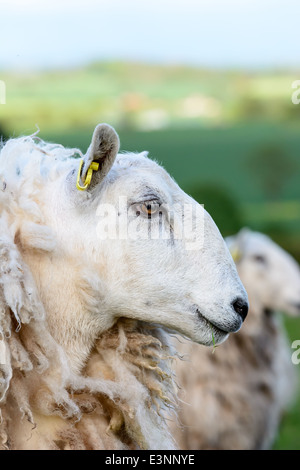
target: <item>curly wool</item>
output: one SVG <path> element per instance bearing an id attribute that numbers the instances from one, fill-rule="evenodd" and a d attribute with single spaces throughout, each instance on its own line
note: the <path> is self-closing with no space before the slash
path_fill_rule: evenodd
<path id="1" fill-rule="evenodd" d="M 46 144 L 35 137 L 27 137 L 9 141 L 1 151 L 0 157 L 0 337 L 5 355 L 0 366 L 0 449 L 82 449 L 174 448 L 174 444 L 165 424 L 165 414 L 173 405 L 176 395 L 170 364 L 171 355 L 166 336 L 162 330 L 136 321 L 120 320 L 111 330 L 104 333 L 97 341 L 85 369 L 76 374 L 71 368 L 64 350 L 53 337 L 48 326 L 45 311 L 37 285 L 23 257 L 20 231 L 26 238 L 26 249 L 40 250 L 51 252 L 56 244 L 44 223 L 38 200 L 38 188 L 46 174 L 48 179 L 56 179 L 62 164 L 66 165 L 73 156 L 81 151 L 50 144 Z"/>

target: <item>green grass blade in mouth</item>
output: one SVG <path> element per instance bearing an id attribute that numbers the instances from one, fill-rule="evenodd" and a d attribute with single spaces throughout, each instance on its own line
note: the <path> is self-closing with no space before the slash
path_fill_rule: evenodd
<path id="1" fill-rule="evenodd" d="M 212 338 L 213 345 L 213 349 L 212 353 L 214 353 L 217 347 L 215 340 L 215 339 L 212 326 L 210 325 L 209 325 L 211 330 Z"/>

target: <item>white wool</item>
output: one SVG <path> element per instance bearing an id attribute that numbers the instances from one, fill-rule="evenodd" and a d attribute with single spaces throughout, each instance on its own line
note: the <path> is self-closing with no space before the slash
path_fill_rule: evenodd
<path id="1" fill-rule="evenodd" d="M 0 432 L 2 447 L 15 449 L 30 448 L 44 449 L 69 448 L 175 448 L 166 425 L 165 414 L 174 403 L 173 379 L 169 359 L 170 354 L 167 338 L 161 331 L 161 327 L 173 330 L 203 344 L 212 344 L 212 328 L 217 342 L 225 340 L 229 332 L 237 330 L 243 322 L 231 304 L 239 297 L 246 303 L 247 297 L 227 248 L 216 226 L 204 209 L 184 193 L 161 167 L 142 154 L 117 155 L 119 142 L 115 131 L 107 125 L 99 125 L 95 130 L 88 152 L 84 157 L 80 151 L 42 142 L 36 136 L 10 140 L 2 149 L 0 155 L 0 334 L 8 357 L 0 368 L 1 423 Z M 119 195 L 126 195 L 129 201 L 138 202 L 137 198 L 145 198 L 145 191 L 158 193 L 168 202 L 189 203 L 201 211 L 204 218 L 204 245 L 198 253 L 184 250 L 185 241 L 159 240 L 104 240 L 97 238 L 97 207 L 104 202 L 117 206 Z M 81 192 L 76 189 L 76 180 L 79 164 L 78 155 L 84 158 L 83 178 L 92 160 L 98 160 L 101 169 L 94 174 L 89 190 Z M 141 228 L 147 235 L 147 223 L 141 219 Z M 165 218 L 163 230 L 170 229 L 169 221 Z"/>
<path id="2" fill-rule="evenodd" d="M 9 402 L 16 402 L 20 411 L 20 430 L 25 418 L 34 423 L 34 413 L 57 414 L 70 418 L 74 416 L 77 420 L 81 418 L 82 413 L 72 397 L 73 393 L 88 390 L 91 394 L 107 396 L 113 401 L 120 400 L 131 403 L 132 409 L 137 408 L 135 413 L 140 427 L 145 428 L 146 434 L 153 433 L 153 438 L 149 440 L 148 446 L 158 446 L 152 427 L 158 424 L 143 405 L 148 392 L 138 381 L 132 386 L 132 373 L 127 379 L 125 388 L 123 383 L 126 377 L 126 366 L 123 364 L 123 381 L 95 378 L 74 374 L 62 347 L 55 340 L 48 329 L 44 307 L 40 300 L 37 286 L 21 254 L 17 244 L 20 227 L 22 232 L 21 245 L 25 239 L 26 250 L 30 249 L 47 252 L 53 251 L 56 245 L 51 229 L 45 226 L 42 211 L 35 199 L 38 195 L 38 188 L 45 183 L 44 178 L 53 179 L 59 177 L 61 161 L 68 163 L 67 159 L 74 155 L 74 151 L 47 144 L 37 145 L 33 138 L 22 138 L 8 142 L 1 153 L 0 166 L 2 189 L 0 197 L 0 339 L 5 345 L 5 364 L 0 364 L 0 389 L 1 409 L 6 415 Z M 9 420 L 3 418 L 0 427 L 4 447 L 12 445 L 17 431 L 7 424 Z M 161 436 L 160 444 L 168 449 L 172 445 L 166 430 L 165 437 Z M 28 377 L 23 379 L 17 372 L 27 373 Z M 41 397 L 38 392 L 39 386 L 43 392 Z M 22 446 L 22 441 L 16 439 L 17 443 Z M 16 377 L 11 385 L 13 373 Z M 29 324 L 26 330 L 23 324 Z M 36 389 L 31 390 L 33 384 Z M 118 367 L 122 366 L 119 360 Z M 140 401 L 140 406 L 135 406 Z"/>

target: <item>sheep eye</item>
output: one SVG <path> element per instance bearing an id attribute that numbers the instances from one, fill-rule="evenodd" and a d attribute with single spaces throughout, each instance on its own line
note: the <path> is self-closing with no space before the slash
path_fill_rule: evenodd
<path id="1" fill-rule="evenodd" d="M 155 203 L 146 203 L 141 205 L 141 209 L 144 214 L 149 218 L 150 218 L 154 215 L 159 211 L 159 204 Z"/>
<path id="2" fill-rule="evenodd" d="M 148 218 L 150 218 L 152 217 L 159 212 L 159 209 L 160 205 L 156 202 L 145 202 L 145 203 L 137 205 L 135 209 L 136 211 L 136 215 L 138 215 L 142 214 Z"/>
<path id="3" fill-rule="evenodd" d="M 267 262 L 265 257 L 261 255 L 254 255 L 253 258 L 253 260 L 261 264 L 266 264 Z"/>

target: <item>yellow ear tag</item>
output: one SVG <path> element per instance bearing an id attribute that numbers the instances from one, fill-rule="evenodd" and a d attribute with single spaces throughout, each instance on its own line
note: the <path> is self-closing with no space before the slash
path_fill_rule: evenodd
<path id="1" fill-rule="evenodd" d="M 88 170 L 84 184 L 84 186 L 81 186 L 80 183 L 80 178 L 81 172 L 84 162 L 84 160 L 81 160 L 80 163 L 78 172 L 77 176 L 77 180 L 76 185 L 77 189 L 81 191 L 85 191 L 91 183 L 92 177 L 94 171 L 98 171 L 99 167 L 99 163 L 95 162 L 92 162 Z"/>
<path id="2" fill-rule="evenodd" d="M 235 263 L 236 263 L 241 259 L 242 255 L 241 251 L 237 248 L 233 248 L 230 252 L 231 252 L 232 257 Z"/>

